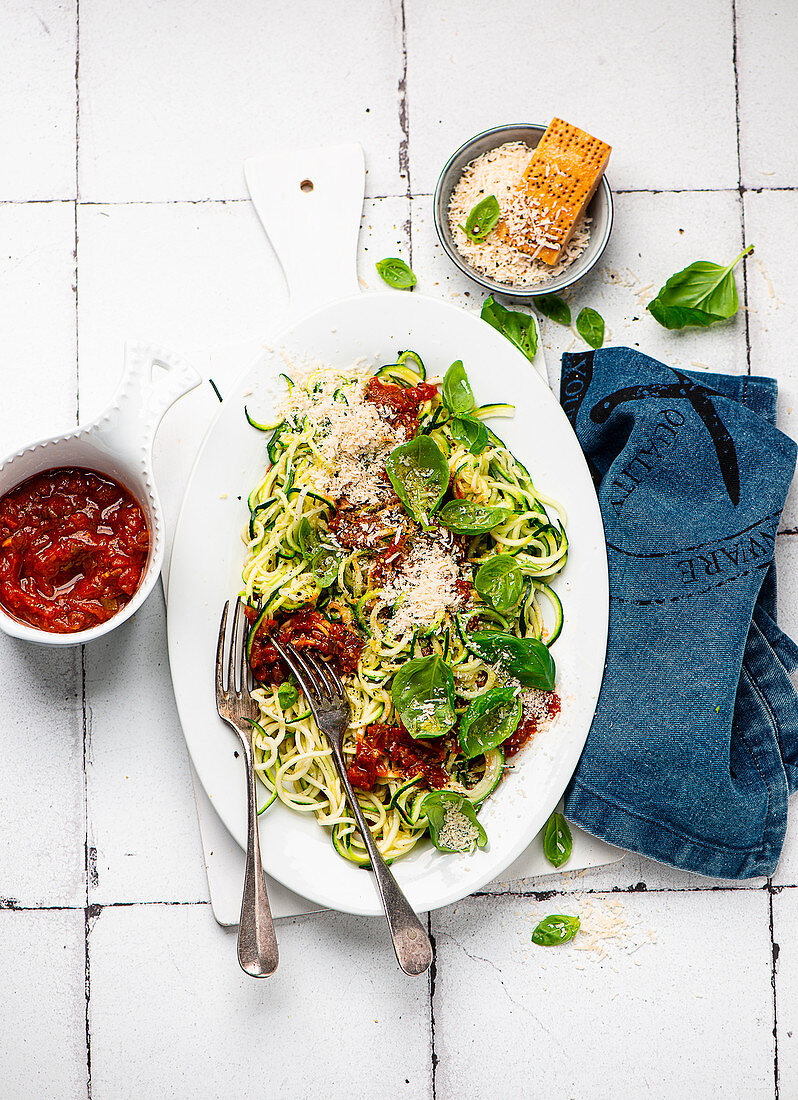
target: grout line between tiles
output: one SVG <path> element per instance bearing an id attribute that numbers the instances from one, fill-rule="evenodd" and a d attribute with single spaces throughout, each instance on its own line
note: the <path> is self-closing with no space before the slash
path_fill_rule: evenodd
<path id="1" fill-rule="evenodd" d="M 737 190 L 739 199 L 743 249 L 749 245 L 746 236 L 744 189 L 742 181 L 740 129 L 740 110 L 738 60 L 737 16 L 737 0 L 732 0 L 731 12 L 732 22 L 732 62 L 734 78 L 737 168 L 738 176 Z M 751 356 L 747 266 L 744 260 L 741 266 L 742 280 L 743 317 L 744 317 L 747 375 L 751 376 Z"/>
<path id="2" fill-rule="evenodd" d="M 413 265 L 413 243 L 411 213 L 412 205 L 411 181 L 409 151 L 409 111 L 407 91 L 407 27 L 405 5 L 405 0 L 400 0 L 402 66 L 400 79 L 398 84 L 399 100 L 399 123 L 402 136 L 399 147 L 399 175 L 405 179 L 405 193 L 403 197 L 407 200 L 407 215 L 405 226 L 408 248 L 408 258 L 411 269 Z"/>
<path id="3" fill-rule="evenodd" d="M 231 198 L 197 198 L 110 200 L 77 199 L 78 207 L 104 207 L 194 205 L 238 205 L 251 203 L 249 197 Z M 798 192 L 798 185 L 750 187 L 739 185 L 731 187 L 701 188 L 613 188 L 613 195 L 655 194 L 719 194 L 723 193 L 750 194 L 767 194 L 771 192 Z M 76 203 L 73 197 L 55 197 L 47 199 L 0 199 L 0 206 L 27 205 L 42 205 L 68 203 Z M 405 193 L 366 195 L 365 202 L 406 198 L 432 198 L 432 192 L 410 192 L 409 184 Z"/>
<path id="4" fill-rule="evenodd" d="M 436 1100 L 437 1094 L 437 1076 L 438 1056 L 436 1051 L 435 1034 L 435 997 L 437 974 L 437 958 L 436 941 L 432 929 L 432 913 L 428 911 L 427 918 L 428 934 L 432 949 L 432 960 L 429 971 L 429 1010 L 431 1045 L 431 1082 L 432 1100 Z"/>
<path id="5" fill-rule="evenodd" d="M 774 923 L 773 900 L 774 892 L 779 892 L 778 888 L 774 889 L 770 880 L 768 884 L 769 900 L 769 925 L 771 944 L 771 978 L 773 1009 L 774 1064 L 774 1092 L 775 1100 L 779 1100 L 780 1089 L 779 1074 L 779 1046 L 776 978 L 776 971 L 779 952 L 779 945 L 775 942 L 774 933 Z"/>

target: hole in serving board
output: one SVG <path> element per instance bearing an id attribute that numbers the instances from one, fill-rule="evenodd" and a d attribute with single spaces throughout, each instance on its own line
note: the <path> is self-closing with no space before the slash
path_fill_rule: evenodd
<path id="1" fill-rule="evenodd" d="M 300 184 L 300 190 L 305 193 L 309 193 L 314 190 L 314 186 L 313 182 L 309 179 L 304 179 Z"/>

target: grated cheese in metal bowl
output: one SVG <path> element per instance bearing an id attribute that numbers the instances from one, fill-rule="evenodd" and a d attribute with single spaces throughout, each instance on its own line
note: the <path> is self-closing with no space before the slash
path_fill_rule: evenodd
<path id="1" fill-rule="evenodd" d="M 533 286 L 547 283 L 560 274 L 585 250 L 590 238 L 590 218 L 582 218 L 559 261 L 552 266 L 513 246 L 503 233 L 494 231 L 482 244 L 470 240 L 461 228 L 474 206 L 488 195 L 495 195 L 502 214 L 502 222 L 510 233 L 522 227 L 532 216 L 526 197 L 519 192 L 519 184 L 533 151 L 523 142 L 509 142 L 487 152 L 467 166 L 452 193 L 448 210 L 450 228 L 457 250 L 472 267 L 495 281 L 514 286 Z"/>

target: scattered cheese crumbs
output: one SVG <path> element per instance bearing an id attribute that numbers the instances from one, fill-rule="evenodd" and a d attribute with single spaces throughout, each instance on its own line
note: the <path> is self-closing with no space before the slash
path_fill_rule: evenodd
<path id="1" fill-rule="evenodd" d="M 438 839 L 440 845 L 459 852 L 471 851 L 475 848 L 479 835 L 478 827 L 468 819 L 461 809 L 450 802 L 444 811 L 443 822 Z"/>
<path id="2" fill-rule="evenodd" d="M 658 942 L 654 928 L 642 928 L 638 920 L 630 913 L 619 895 L 599 895 L 575 893 L 565 896 L 570 907 L 567 911 L 579 916 L 580 929 L 575 938 L 562 948 L 563 953 L 574 951 L 582 953 L 580 958 L 590 958 L 598 964 L 609 958 L 611 964 L 622 957 L 634 955 L 640 948 Z M 536 922 L 545 914 L 538 912 L 539 904 L 531 918 Z M 577 965 L 577 969 L 585 968 Z"/>
<path id="3" fill-rule="evenodd" d="M 446 611 L 459 607 L 463 598 L 458 591 L 456 583 L 460 575 L 460 571 L 452 552 L 444 546 L 428 538 L 417 540 L 400 573 L 384 588 L 384 598 L 388 603 L 399 603 L 391 620 L 391 626 L 395 632 L 406 631 L 419 624 L 431 625 Z"/>
<path id="4" fill-rule="evenodd" d="M 516 247 L 499 232 L 492 232 L 484 243 L 475 243 L 459 227 L 465 223 L 473 207 L 484 198 L 493 193 L 499 203 L 502 215 L 510 231 L 517 230 L 522 222 L 529 219 L 526 197 L 518 191 L 533 151 L 522 142 L 510 142 L 489 151 L 467 166 L 452 193 L 448 211 L 450 226 L 455 245 L 463 258 L 477 270 L 498 282 L 519 286 L 533 286 L 547 282 L 563 272 L 584 250 L 590 239 L 589 219 L 584 217 L 579 220 L 572 236 L 556 264 L 549 265 Z"/>
<path id="5" fill-rule="evenodd" d="M 390 498 L 390 487 L 384 477 L 385 459 L 391 450 L 406 439 L 405 433 L 388 424 L 374 403 L 364 400 L 367 376 L 363 369 L 357 369 L 354 378 L 341 378 L 317 367 L 302 384 L 296 384 L 277 405 L 277 415 L 304 426 L 318 446 L 323 468 L 315 476 L 314 486 L 318 492 L 336 499 L 345 496 L 353 504 L 378 504 Z"/>

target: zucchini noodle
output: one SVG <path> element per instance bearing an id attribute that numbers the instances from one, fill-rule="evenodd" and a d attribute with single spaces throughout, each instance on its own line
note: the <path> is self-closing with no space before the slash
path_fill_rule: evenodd
<path id="1" fill-rule="evenodd" d="M 243 534 L 246 550 L 242 594 L 252 611 L 248 648 L 251 659 L 261 628 L 278 629 L 294 615 L 312 612 L 358 636 L 363 647 L 355 666 L 340 670 L 352 713 L 343 752 L 350 765 L 356 761 L 359 739 L 368 738 L 370 727 L 397 727 L 398 719 L 392 696 L 393 675 L 412 658 L 439 656 L 453 673 L 454 710 L 459 720 L 473 700 L 512 681 L 503 668 L 476 653 L 470 639 L 473 631 L 493 631 L 552 644 L 562 625 L 562 607 L 549 582 L 566 564 L 568 546 L 563 506 L 537 490 L 528 471 L 486 424 L 483 450 L 477 454 L 452 433 L 454 417 L 437 386 L 426 382 L 420 358 L 405 351 L 398 362 L 371 373 L 355 366 L 344 372 L 322 367 L 296 386 L 288 379 L 289 395 L 282 403 L 283 418 L 268 441 L 268 472 L 249 496 L 250 520 Z M 330 748 L 300 691 L 285 690 L 264 675 L 253 693 L 261 714 L 252 732 L 256 771 L 268 795 L 262 811 L 278 800 L 295 812 L 315 815 L 342 857 L 367 866 L 367 853 L 348 808 Z M 477 810 L 500 780 L 506 759 L 501 744 L 465 760 L 453 732 L 438 763 L 445 779 L 433 784 L 426 774 L 385 758 L 371 788 L 356 791 L 381 853 L 389 862 L 408 853 L 431 828 L 423 803 L 434 788 L 458 793 Z M 447 497 L 506 510 L 500 523 L 480 534 L 452 535 L 432 520 L 424 530 L 395 497 L 385 474 L 385 456 L 399 441 L 427 434 L 443 455 L 451 477 Z M 377 479 L 376 499 L 358 502 L 356 493 L 369 491 L 347 477 L 344 456 L 331 452 L 332 424 L 314 406 L 335 401 L 351 415 L 362 406 L 372 377 L 393 391 L 423 396 L 403 430 L 386 421 L 387 440 L 365 455 L 372 480 Z M 460 583 L 455 597 L 428 622 L 407 612 L 407 599 L 391 587 L 390 548 L 423 546 L 437 537 L 456 564 Z M 498 610 L 479 596 L 473 582 L 478 568 L 499 553 L 512 556 L 522 593 L 510 610 Z M 344 539 L 336 514 L 369 519 L 361 531 Z M 470 413 L 480 424 L 497 406 Z M 374 399 L 368 415 L 388 416 Z M 427 734 L 418 744 L 426 750 L 433 742 Z"/>

